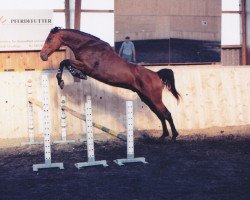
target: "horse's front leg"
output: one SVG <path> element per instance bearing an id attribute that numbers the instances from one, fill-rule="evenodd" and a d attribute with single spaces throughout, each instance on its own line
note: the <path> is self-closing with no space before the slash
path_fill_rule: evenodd
<path id="1" fill-rule="evenodd" d="M 58 86 L 59 85 L 62 90 L 64 86 L 64 81 L 62 80 L 62 76 L 64 68 L 66 65 L 66 60 L 62 60 L 64 61 L 61 61 L 59 68 L 57 72 L 56 77 L 58 82 Z"/>
<path id="2" fill-rule="evenodd" d="M 62 79 L 62 75 L 64 67 L 66 67 L 72 75 L 73 76 L 82 79 L 87 79 L 87 77 L 85 73 L 89 73 L 91 70 L 91 68 L 89 67 L 84 63 L 77 60 L 64 59 L 60 64 L 60 66 L 59 68 L 56 76 L 58 81 L 58 84 L 62 90 L 64 86 L 64 81 Z"/>

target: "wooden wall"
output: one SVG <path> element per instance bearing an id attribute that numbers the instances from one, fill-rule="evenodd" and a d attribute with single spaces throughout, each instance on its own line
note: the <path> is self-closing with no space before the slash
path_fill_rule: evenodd
<path id="1" fill-rule="evenodd" d="M 241 48 L 222 48 L 221 51 L 221 64 L 225 66 L 229 65 L 233 66 L 237 66 L 242 64 L 241 57 L 242 59 L 242 54 L 241 56 L 242 51 Z"/>
<path id="2" fill-rule="evenodd" d="M 129 35 L 132 40 L 160 39 L 173 38 L 187 39 L 220 41 L 221 23 L 221 0 L 142 0 L 115 0 L 115 41 L 120 41 L 124 40 L 125 36 Z M 207 25 L 202 25 L 203 20 L 207 22 Z"/>
<path id="3" fill-rule="evenodd" d="M 109 86 L 90 78 L 86 81 L 81 81 L 76 84 L 70 74 L 65 71 L 64 77 L 65 83 L 65 90 L 59 90 L 55 76 L 55 71 L 33 71 L 31 72 L 0 72 L 0 86 L 1 90 L 0 101 L 0 138 L 18 138 L 27 136 L 27 111 L 26 82 L 29 77 L 32 79 L 34 87 L 34 97 L 41 100 L 41 74 L 47 74 L 50 82 L 50 96 L 51 106 L 50 110 L 52 123 L 52 134 L 58 138 L 60 134 L 60 99 L 61 95 L 65 95 L 67 99 L 67 105 L 73 109 L 79 111 L 83 110 L 84 102 L 86 95 L 91 95 L 93 108 L 93 120 L 117 131 L 125 131 L 125 100 L 132 100 L 134 104 L 135 129 L 140 130 L 145 129 L 149 130 L 153 129 L 160 130 L 161 126 L 160 122 L 150 110 L 140 100 L 136 94 L 127 90 Z M 218 127 L 244 125 L 250 124 L 250 81 L 249 76 L 250 70 L 249 66 L 226 67 L 218 66 L 179 66 L 173 68 L 176 80 L 176 87 L 182 96 L 182 100 L 178 106 L 176 101 L 170 93 L 165 90 L 163 96 L 163 100 L 171 112 L 175 122 L 177 129 L 197 129 L 218 126 Z M 77 119 L 68 115 L 68 125 L 67 129 L 69 134 L 83 134 L 84 123 Z M 41 113 L 40 109 L 36 108 L 34 110 L 36 133 L 41 136 L 42 129 L 41 120 Z M 152 70 L 156 71 L 163 67 L 151 67 Z M 99 131 L 95 129 L 95 134 Z"/>
<path id="4" fill-rule="evenodd" d="M 53 69 L 57 69 L 60 63 L 66 56 L 66 50 L 61 50 L 52 54 L 47 62 L 42 61 L 40 57 L 40 51 L 32 51 L 12 52 L 0 52 L 0 71 L 17 71 L 34 70 Z"/>

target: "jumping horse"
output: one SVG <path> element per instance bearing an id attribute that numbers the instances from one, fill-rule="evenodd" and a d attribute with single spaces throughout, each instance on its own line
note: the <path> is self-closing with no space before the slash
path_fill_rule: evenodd
<path id="1" fill-rule="evenodd" d="M 64 85 L 62 78 L 62 73 L 65 66 L 73 76 L 83 79 L 86 79 L 86 75 L 106 84 L 131 90 L 137 93 L 142 101 L 157 115 L 162 124 L 163 132 L 160 139 L 163 139 L 169 135 L 167 128 L 166 119 L 170 125 L 172 133 L 172 139 L 175 140 L 178 135 L 178 133 L 175 127 L 171 114 L 162 101 L 162 92 L 165 86 L 173 95 L 179 101 L 180 96 L 175 87 L 174 72 L 170 69 L 162 69 L 157 72 L 154 72 L 142 66 L 125 62 L 113 49 L 109 44 L 90 34 L 76 30 L 70 29 L 62 29 L 55 26 L 50 32 L 39 55 L 43 61 L 47 61 L 50 55 L 62 46 L 67 46 L 72 50 L 75 56 L 75 59 L 66 59 L 61 62 L 56 76 L 58 81 L 58 84 L 62 90 Z"/>

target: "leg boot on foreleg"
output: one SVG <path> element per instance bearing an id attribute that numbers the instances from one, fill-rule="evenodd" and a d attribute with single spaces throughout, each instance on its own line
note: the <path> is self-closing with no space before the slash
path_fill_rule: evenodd
<path id="1" fill-rule="evenodd" d="M 82 79 L 86 80 L 87 78 L 86 74 L 89 73 L 92 69 L 82 62 L 75 60 L 65 59 L 60 63 L 60 67 L 59 68 L 56 76 L 58 81 L 58 84 L 62 90 L 64 86 L 64 81 L 62 79 L 62 75 L 64 67 L 66 67 L 72 75 L 73 76 Z"/>

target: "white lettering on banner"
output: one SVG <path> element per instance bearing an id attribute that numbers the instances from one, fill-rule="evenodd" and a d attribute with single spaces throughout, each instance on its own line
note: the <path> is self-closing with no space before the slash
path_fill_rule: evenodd
<path id="1" fill-rule="evenodd" d="M 49 32 L 53 26 L 53 10 L 0 10 L 0 51 L 12 51 L 35 50 L 39 50 L 41 49 L 46 38 Z"/>

